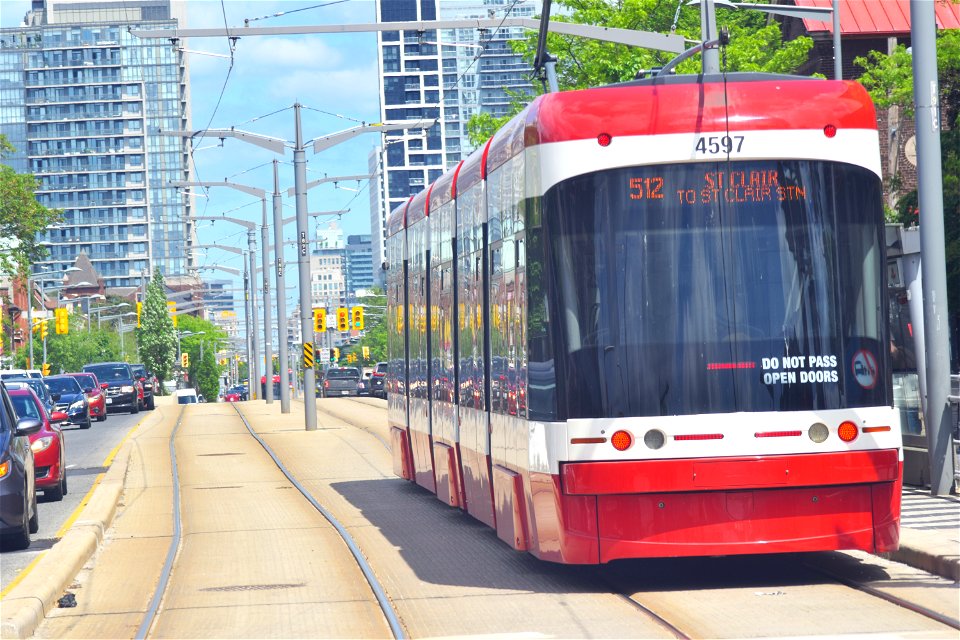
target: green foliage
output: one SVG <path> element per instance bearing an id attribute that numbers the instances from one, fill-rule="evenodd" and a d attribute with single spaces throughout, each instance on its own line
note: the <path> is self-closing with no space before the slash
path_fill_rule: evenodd
<path id="1" fill-rule="evenodd" d="M 560 90 L 579 89 L 632 80 L 641 71 L 663 66 L 676 56 L 672 53 L 614 44 L 586 38 L 548 34 L 547 50 L 557 58 L 557 77 Z M 731 42 L 722 54 L 721 63 L 728 71 L 750 71 L 774 73 L 794 73 L 806 60 L 813 43 L 811 38 L 801 37 L 783 43 L 779 23 L 768 23 L 765 14 L 757 11 L 733 11 L 720 7 L 717 13 L 718 26 L 730 28 Z M 677 4 L 660 0 L 559 0 L 550 20 L 661 33 L 671 32 Z M 471 144 L 480 145 L 496 132 L 509 118 L 496 119 L 488 114 L 477 114 L 467 123 Z M 676 33 L 692 40 L 700 40 L 700 16 L 698 7 L 683 4 L 676 27 Z M 537 32 L 533 32 L 524 40 L 510 44 L 520 54 L 531 64 L 536 52 Z M 678 65 L 677 73 L 698 73 L 701 69 L 701 57 L 695 56 Z M 511 116 L 519 112 L 523 105 L 515 102 Z"/>
<path id="2" fill-rule="evenodd" d="M 191 385 L 209 400 L 215 399 L 219 392 L 219 380 L 224 368 L 217 363 L 216 354 L 226 342 L 227 336 L 224 331 L 211 322 L 185 314 L 179 316 L 179 332 L 195 334 L 181 337 L 181 353 L 189 353 L 189 364 L 188 373 Z"/>
<path id="3" fill-rule="evenodd" d="M 25 274 L 30 265 L 46 256 L 46 249 L 37 243 L 37 234 L 61 219 L 61 211 L 48 209 L 38 203 L 34 194 L 40 183 L 32 174 L 18 174 L 11 167 L 0 164 L 0 254 L 0 273 L 17 274 Z M 16 150 L 4 135 L 0 133 L 0 157 L 6 157 Z"/>
<path id="4" fill-rule="evenodd" d="M 176 353 L 176 339 L 172 320 L 168 312 L 163 276 L 159 269 L 156 269 L 147 290 L 146 298 L 141 313 L 141 326 L 136 332 L 139 359 L 142 364 L 158 378 L 161 389 L 164 381 L 170 379 Z"/>
<path id="5" fill-rule="evenodd" d="M 376 362 L 385 361 L 387 356 L 387 341 L 386 324 L 384 320 L 386 313 L 386 297 L 381 290 L 377 289 L 372 296 L 364 298 L 364 304 L 367 305 L 365 315 L 366 330 L 364 335 L 357 344 L 341 349 L 341 366 L 346 364 L 346 355 L 350 353 L 356 354 L 358 361 L 357 366 L 373 366 Z M 363 359 L 363 346 L 369 347 L 370 356 L 367 360 Z M 323 364 L 318 362 L 318 369 Z"/>

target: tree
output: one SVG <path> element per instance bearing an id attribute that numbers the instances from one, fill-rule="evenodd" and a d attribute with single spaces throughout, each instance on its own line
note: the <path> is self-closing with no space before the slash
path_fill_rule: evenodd
<path id="1" fill-rule="evenodd" d="M 960 331 L 960 30 L 940 30 L 937 37 L 938 79 L 942 114 L 947 126 L 941 130 L 941 148 L 943 191 L 943 213 L 944 219 L 948 306 L 955 341 L 960 338 L 956 332 Z M 891 55 L 873 51 L 868 56 L 855 58 L 855 63 L 865 69 L 860 81 L 868 90 L 878 108 L 899 107 L 908 118 L 914 115 L 912 57 L 903 45 L 899 45 Z M 900 195 L 892 220 L 909 226 L 922 222 L 922 212 L 918 213 L 918 195 L 916 189 Z M 891 185 L 900 185 L 899 176 L 891 176 Z"/>
<path id="2" fill-rule="evenodd" d="M 141 327 L 135 331 L 140 362 L 157 377 L 161 389 L 164 381 L 170 379 L 172 366 L 176 355 L 176 337 L 171 316 L 168 311 L 163 276 L 157 267 L 147 288 L 146 298 L 141 313 Z"/>
<path id="3" fill-rule="evenodd" d="M 676 56 L 672 53 L 610 43 L 586 38 L 549 34 L 547 40 L 547 50 L 557 58 L 557 77 L 560 90 L 578 89 L 632 80 L 641 71 L 663 66 Z M 722 9 L 716 13 L 718 25 L 730 28 L 731 40 L 721 56 L 721 66 L 730 71 L 748 71 L 778 73 L 792 73 L 806 61 L 813 42 L 809 37 L 800 37 L 784 43 L 778 22 L 768 22 L 766 15 L 757 11 L 733 11 Z M 675 14 L 677 18 L 675 32 L 692 40 L 700 40 L 700 7 L 681 4 L 681 11 L 677 14 L 677 3 L 658 0 L 557 0 L 558 9 L 553 12 L 551 20 L 661 33 L 673 31 Z M 479 146 L 523 106 L 514 101 L 513 113 L 500 119 L 484 114 L 475 115 L 467 124 L 471 144 Z M 515 52 L 521 53 L 528 63 L 532 63 L 536 52 L 537 35 L 534 31 L 526 39 L 510 43 Z M 694 56 L 677 66 L 677 73 L 698 73 L 701 67 L 700 56 Z"/>
<path id="4" fill-rule="evenodd" d="M 37 242 L 37 234 L 61 219 L 61 212 L 43 207 L 34 197 L 39 184 L 37 180 L 32 174 L 18 174 L 8 165 L 0 165 L 0 249 L 0 273 L 25 274 L 31 264 L 42 259 L 46 254 L 46 249 Z M 6 158 L 16 150 L 4 135 L 0 133 L 0 158 Z"/>
<path id="5" fill-rule="evenodd" d="M 97 362 L 121 360 L 119 335 L 110 328 L 100 329 L 93 327 L 88 333 L 87 322 L 81 314 L 75 313 L 69 315 L 69 332 L 65 334 L 56 334 L 53 330 L 53 321 L 48 322 L 49 330 L 47 341 L 47 362 L 51 367 L 51 372 L 76 372 L 81 370 L 84 365 Z M 32 361 L 35 369 L 42 362 L 43 344 L 39 336 L 34 336 L 34 355 Z M 29 353 L 29 347 L 25 346 L 17 351 L 16 362 L 18 367 L 25 367 Z M 127 345 L 132 351 L 133 345 Z"/>
<path id="6" fill-rule="evenodd" d="M 217 362 L 216 354 L 226 342 L 227 336 L 223 330 L 211 322 L 189 315 L 180 315 L 180 331 L 194 334 L 181 337 L 181 353 L 189 353 L 189 363 L 188 372 L 191 383 L 204 396 L 209 399 L 217 397 L 219 392 L 219 382 L 223 369 Z"/>

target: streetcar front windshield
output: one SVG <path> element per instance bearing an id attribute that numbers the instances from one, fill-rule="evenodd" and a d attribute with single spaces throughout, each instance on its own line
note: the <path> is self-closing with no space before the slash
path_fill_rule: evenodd
<path id="1" fill-rule="evenodd" d="M 723 413 L 741 411 L 828 409 L 890 404 L 885 309 L 880 181 L 872 172 L 856 166 L 816 161 L 757 161 L 620 168 L 577 177 L 556 185 L 544 196 L 541 232 L 547 268 L 534 289 L 549 292 L 543 316 L 548 345 L 536 366 L 553 370 L 555 384 L 531 386 L 531 407 L 539 407 L 546 419 Z"/>

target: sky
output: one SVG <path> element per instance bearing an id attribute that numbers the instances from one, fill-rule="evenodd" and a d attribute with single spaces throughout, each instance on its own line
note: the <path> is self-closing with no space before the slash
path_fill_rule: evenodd
<path id="1" fill-rule="evenodd" d="M 232 71 L 229 58 L 189 53 L 192 129 L 233 128 L 292 141 L 294 137 L 294 113 L 291 107 L 296 101 L 303 105 L 303 130 L 306 141 L 379 119 L 378 78 L 375 33 L 245 37 L 236 42 Z M 247 18 L 252 26 L 280 26 L 376 22 L 373 0 L 349 0 L 328 6 L 296 11 L 332 1 L 320 0 L 247 1 L 233 0 L 187 0 L 188 28 L 228 26 L 242 28 Z M 207 138 L 195 145 L 195 180 L 209 182 L 229 181 L 273 192 L 272 159 L 280 159 L 280 183 L 286 217 L 294 216 L 293 198 L 286 196 L 286 188 L 293 186 L 292 150 L 282 158 L 264 149 L 229 138 L 224 142 Z M 308 191 L 308 212 L 349 210 L 339 221 L 345 235 L 370 232 L 369 191 L 367 182 L 348 181 L 337 185 L 325 184 Z M 367 173 L 368 152 L 379 142 L 379 135 L 370 132 L 316 155 L 308 148 L 307 180 Z M 236 190 L 222 187 L 194 191 L 208 197 L 195 198 L 195 216 L 215 216 L 223 214 L 259 223 L 262 218 L 260 200 Z M 246 230 L 233 223 L 198 221 L 198 244 L 218 244 L 246 248 Z M 5 27 L 18 26 L 30 5 L 29 0 L 0 0 L 0 24 Z M 195 255 L 197 265 L 218 265 L 242 269 L 241 256 L 211 248 Z M 229 54 L 226 38 L 191 39 L 185 46 L 190 51 Z M 224 271 L 203 270 L 200 275 L 209 279 L 236 279 Z M 295 268 L 287 276 L 288 299 L 296 298 Z M 285 239 L 295 238 L 295 223 L 285 225 Z M 325 226 L 334 216 L 311 218 L 311 237 L 317 232 L 312 220 L 322 220 Z M 286 247 L 287 262 L 296 260 L 295 247 Z M 293 11 L 290 15 L 254 20 L 275 13 Z M 272 223 L 272 210 L 268 196 L 268 214 Z"/>

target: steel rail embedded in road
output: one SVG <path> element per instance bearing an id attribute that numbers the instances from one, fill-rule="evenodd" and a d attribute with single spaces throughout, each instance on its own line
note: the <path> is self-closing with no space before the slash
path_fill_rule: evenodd
<path id="1" fill-rule="evenodd" d="M 175 426 L 171 433 L 168 446 L 171 459 L 172 471 L 173 507 L 173 535 L 165 563 L 160 576 L 157 587 L 146 612 L 143 620 L 135 636 L 136 640 L 143 640 L 154 621 L 172 572 L 174 562 L 180 547 L 182 529 L 181 519 L 180 482 L 174 441 L 183 420 L 186 404 L 181 409 Z"/>
<path id="2" fill-rule="evenodd" d="M 406 640 L 407 637 L 396 613 L 383 587 L 364 557 L 354 539 L 334 515 L 321 505 L 313 496 L 289 471 L 274 452 L 252 428 L 237 403 L 230 403 L 237 412 L 250 434 L 263 448 L 273 460 L 279 469 L 287 478 L 327 521 L 334 527 L 349 549 L 368 582 L 387 621 L 396 640 Z"/>

